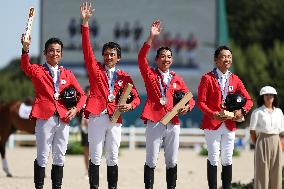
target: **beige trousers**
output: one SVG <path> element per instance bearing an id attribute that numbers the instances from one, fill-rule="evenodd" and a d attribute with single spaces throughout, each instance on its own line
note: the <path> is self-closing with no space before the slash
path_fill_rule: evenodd
<path id="1" fill-rule="evenodd" d="M 275 135 L 260 133 L 258 137 L 256 142 L 255 155 L 255 176 L 254 189 L 282 189 L 282 164 L 281 159 L 282 151 L 280 143 L 280 139 L 279 135 Z"/>

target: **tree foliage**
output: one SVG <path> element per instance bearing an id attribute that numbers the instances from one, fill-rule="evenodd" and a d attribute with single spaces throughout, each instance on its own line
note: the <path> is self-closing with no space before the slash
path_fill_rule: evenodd
<path id="1" fill-rule="evenodd" d="M 227 4 L 228 21 L 231 44 L 233 51 L 234 62 L 233 64 L 234 72 L 241 77 L 241 78 L 249 92 L 254 99 L 257 97 L 261 88 L 266 85 L 270 85 L 276 88 L 280 101 L 280 107 L 284 109 L 284 84 L 283 80 L 284 72 L 284 43 L 283 45 L 284 37 L 284 15 L 282 11 L 284 7 L 284 0 L 260 0 L 252 1 L 240 0 L 236 1 L 232 0 L 226 0 Z"/>
<path id="2" fill-rule="evenodd" d="M 30 80 L 24 73 L 21 69 L 20 66 L 20 59 L 18 58 L 13 60 L 12 60 L 10 64 L 6 67 L 0 71 L 1 78 L 0 83 L 0 102 L 7 102 L 13 100 L 23 100 L 27 98 L 28 97 L 32 97 L 34 96 L 34 92 L 32 84 Z M 38 58 L 31 58 L 31 62 L 34 63 L 34 62 L 38 62 Z"/>
<path id="3" fill-rule="evenodd" d="M 275 39 L 282 41 L 284 41 L 284 18 L 283 14 L 284 6 L 284 0 L 256 0 L 252 1 L 242 0 L 227 0 L 226 7 L 228 15 L 229 31 L 230 35 L 239 46 L 243 48 L 255 43 L 260 43 L 264 49 L 271 48 L 274 44 Z"/>

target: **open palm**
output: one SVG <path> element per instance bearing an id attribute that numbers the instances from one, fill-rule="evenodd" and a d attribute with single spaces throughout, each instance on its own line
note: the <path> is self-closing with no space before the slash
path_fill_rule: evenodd
<path id="1" fill-rule="evenodd" d="M 81 16 L 83 20 L 89 20 L 89 19 L 92 15 L 95 9 L 93 9 L 91 3 L 85 2 L 86 3 L 82 3 L 81 7 L 80 5 Z"/>
<path id="2" fill-rule="evenodd" d="M 160 34 L 161 30 L 161 22 L 158 20 L 157 20 L 153 22 L 151 28 L 151 35 L 155 36 Z"/>

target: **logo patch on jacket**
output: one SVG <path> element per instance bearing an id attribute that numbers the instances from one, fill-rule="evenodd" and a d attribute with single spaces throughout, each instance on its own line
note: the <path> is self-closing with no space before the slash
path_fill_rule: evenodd
<path id="1" fill-rule="evenodd" d="M 66 80 L 61 79 L 61 83 L 62 85 L 66 84 Z"/>

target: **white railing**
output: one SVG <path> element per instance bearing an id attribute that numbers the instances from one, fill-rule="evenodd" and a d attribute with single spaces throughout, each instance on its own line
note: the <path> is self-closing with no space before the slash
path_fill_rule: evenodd
<path id="1" fill-rule="evenodd" d="M 180 134 L 180 146 L 183 147 L 194 147 L 196 144 L 201 145 L 205 145 L 204 131 L 198 128 L 182 128 Z M 146 139 L 145 136 L 145 127 L 141 128 L 133 127 L 135 126 L 131 126 L 129 127 L 123 127 L 122 132 L 122 142 L 128 143 L 129 148 L 131 149 L 135 149 L 138 144 L 146 145 L 145 144 Z M 34 135 L 26 134 L 12 134 L 9 139 L 7 144 L 9 148 L 13 148 L 15 147 L 16 141 L 35 141 L 35 137 Z M 250 141 L 249 129 L 238 129 L 236 132 L 236 138 L 241 138 L 243 143 L 243 146 L 245 149 L 249 149 Z"/>

